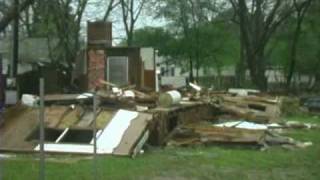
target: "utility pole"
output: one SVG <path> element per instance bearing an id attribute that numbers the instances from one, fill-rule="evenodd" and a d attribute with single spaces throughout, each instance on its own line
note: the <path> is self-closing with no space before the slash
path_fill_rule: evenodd
<path id="1" fill-rule="evenodd" d="M 12 71 L 11 77 L 16 77 L 17 75 L 18 64 L 19 52 L 19 7 L 19 0 L 14 0 L 14 7 L 15 15 L 13 25 L 13 44 L 12 67 Z"/>
<path id="2" fill-rule="evenodd" d="M 3 80 L 4 80 L 2 72 L 2 54 L 0 54 L 0 127 L 3 122 L 4 120 L 3 114 L 4 104 L 5 99 L 4 98 L 4 84 Z M 3 176 L 2 178 L 2 171 L 3 167 L 2 164 L 2 160 L 0 156 L 0 180 L 2 180 Z M 2 137 L 0 135 L 0 142 L 2 141 Z"/>

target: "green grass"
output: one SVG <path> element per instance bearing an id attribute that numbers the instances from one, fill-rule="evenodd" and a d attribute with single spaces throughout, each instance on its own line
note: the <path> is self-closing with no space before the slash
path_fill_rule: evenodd
<path id="1" fill-rule="evenodd" d="M 288 179 L 313 179 L 317 180 L 320 179 L 320 130 L 290 130 L 287 135 L 303 141 L 313 141 L 313 146 L 303 149 L 287 150 L 279 147 L 275 147 L 263 152 L 253 148 L 233 147 L 202 147 L 155 149 L 147 151 L 145 154 L 133 159 L 122 157 L 100 157 L 98 160 L 98 173 L 99 179 L 108 179 L 115 180 L 119 179 L 146 180 L 153 179 L 158 180 L 211 179 L 250 179 L 254 180 L 259 179 L 275 180 Z M 47 179 L 51 180 L 72 179 L 70 180 L 93 179 L 92 174 L 93 164 L 89 157 L 69 156 L 64 155 L 62 156 L 51 156 L 46 165 L 46 173 Z M 36 156 L 24 155 L 19 155 L 17 158 L 5 160 L 3 167 L 3 175 L 5 180 L 26 179 L 38 179 L 38 163 Z M 305 122 L 320 123 L 320 117 L 299 116 L 288 118 L 288 120 L 296 120 Z"/>

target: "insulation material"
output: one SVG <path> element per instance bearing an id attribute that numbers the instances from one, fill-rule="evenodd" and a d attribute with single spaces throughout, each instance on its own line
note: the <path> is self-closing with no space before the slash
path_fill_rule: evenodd
<path id="1" fill-rule="evenodd" d="M 263 124 L 259 124 L 245 121 L 234 121 L 232 122 L 228 122 L 214 125 L 214 126 L 219 127 L 226 127 L 233 128 L 231 127 L 236 128 L 244 129 L 261 130 L 267 130 L 268 128 L 268 126 Z"/>

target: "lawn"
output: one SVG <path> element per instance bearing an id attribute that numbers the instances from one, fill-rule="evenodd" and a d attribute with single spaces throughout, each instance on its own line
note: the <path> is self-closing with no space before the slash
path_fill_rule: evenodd
<path id="1" fill-rule="evenodd" d="M 291 130 L 288 135 L 300 140 L 313 142 L 313 146 L 303 149 L 288 150 L 278 147 L 274 147 L 266 151 L 260 151 L 254 148 L 234 147 L 200 147 L 178 148 L 169 148 L 163 149 L 157 148 L 148 150 L 146 153 L 134 159 L 123 157 L 101 157 L 97 160 L 98 174 L 98 179 L 106 179 L 115 180 L 119 179 L 146 180 L 152 179 L 159 180 L 210 179 L 250 179 L 254 180 L 259 179 L 274 180 L 288 179 L 292 180 L 299 179 L 320 179 L 320 130 Z M 93 164 L 90 157 L 76 156 L 50 156 L 46 164 L 46 178 L 51 180 L 71 179 L 69 180 L 93 179 Z M 25 155 L 19 155 L 15 158 L 4 160 L 2 166 L 2 175 L 4 180 L 27 179 L 38 179 L 38 165 L 37 156 Z M 320 117 L 297 116 L 289 119 L 307 122 L 320 123 Z"/>

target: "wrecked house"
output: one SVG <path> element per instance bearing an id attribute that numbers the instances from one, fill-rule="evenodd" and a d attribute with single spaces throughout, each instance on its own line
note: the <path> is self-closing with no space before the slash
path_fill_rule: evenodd
<path id="1" fill-rule="evenodd" d="M 201 144 L 207 145 L 220 144 L 252 145 L 257 147 L 264 148 L 274 145 L 281 145 L 304 148 L 312 144 L 311 142 L 300 142 L 288 137 L 283 136 L 276 131 L 280 129 L 297 128 L 320 128 L 315 126 L 296 123 L 282 123 L 279 119 L 280 114 L 265 113 L 267 118 L 262 121 L 260 115 L 263 110 L 255 107 L 247 114 L 253 119 L 245 119 L 241 113 L 236 113 L 225 110 L 224 102 L 220 100 L 222 96 L 228 97 L 228 101 L 234 97 L 234 105 L 245 110 L 251 107 L 236 104 L 239 97 L 226 92 L 222 94 L 208 95 L 208 92 L 201 92 L 199 100 L 191 99 L 190 93 L 184 94 L 179 94 L 179 101 L 173 100 L 164 106 L 160 102 L 160 98 L 157 94 L 153 100 L 156 105 L 145 105 L 146 100 L 151 101 L 148 94 L 132 89 L 135 95 L 113 93 L 111 97 L 101 90 L 97 93 L 100 104 L 96 113 L 96 119 L 92 106 L 92 94 L 46 95 L 45 100 L 46 104 L 45 113 L 45 139 L 44 150 L 49 153 L 67 153 L 92 154 L 94 137 L 96 136 L 97 154 L 108 154 L 126 156 L 135 156 L 141 152 L 145 144 L 156 146 L 193 146 Z M 17 105 L 7 110 L 5 114 L 5 122 L 0 128 L 0 134 L 4 141 L 0 141 L 0 152 L 39 152 L 39 108 L 33 103 L 33 107 L 22 105 Z M 254 96 L 244 96 L 241 101 L 248 103 L 273 102 L 274 109 L 280 105 L 268 97 Z M 94 135 L 94 132 L 95 126 L 98 132 Z M 141 98 L 147 98 L 143 102 Z"/>
<path id="2" fill-rule="evenodd" d="M 88 22 L 88 48 L 78 57 L 74 74 L 74 81 L 78 83 L 82 90 L 91 90 L 101 86 L 100 80 L 104 80 L 119 86 L 132 85 L 136 85 L 139 89 L 146 88 L 150 90 L 156 90 L 155 53 L 154 48 L 134 47 L 112 47 L 112 26 L 107 22 Z"/>
<path id="3" fill-rule="evenodd" d="M 98 109 L 95 123 L 98 131 L 96 135 L 97 141 L 97 150 L 98 154 L 108 154 L 130 156 L 134 156 L 139 153 L 145 143 L 158 146 L 164 145 L 167 137 L 178 125 L 212 116 L 212 112 L 211 108 L 208 104 L 200 102 L 181 104 L 170 107 L 158 107 L 147 110 L 140 110 L 136 107 L 138 103 L 131 107 L 127 107 L 123 109 L 118 106 L 107 105 L 103 105 L 104 98 L 100 97 L 101 104 Z M 91 154 L 93 151 L 93 141 L 94 113 L 91 105 L 92 97 L 90 94 L 81 94 L 79 95 L 47 95 L 45 98 L 46 103 L 45 114 L 45 151 L 53 153 L 68 153 Z M 39 108 L 22 105 L 16 105 L 5 112 L 5 123 L 1 127 L 0 135 L 6 141 L 0 141 L 0 151 L 5 152 L 37 152 L 39 149 Z"/>

